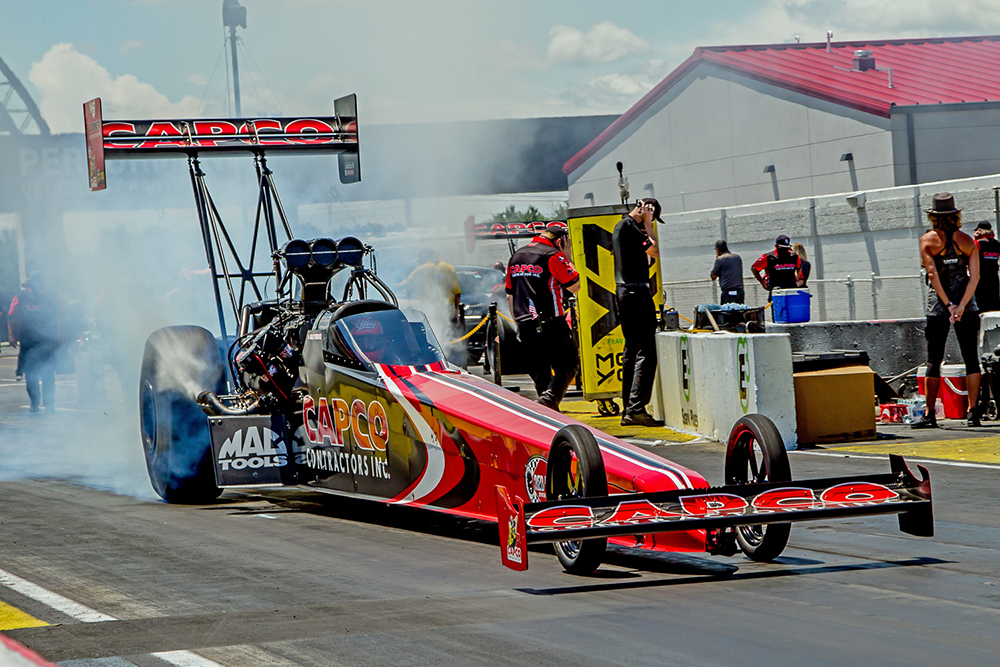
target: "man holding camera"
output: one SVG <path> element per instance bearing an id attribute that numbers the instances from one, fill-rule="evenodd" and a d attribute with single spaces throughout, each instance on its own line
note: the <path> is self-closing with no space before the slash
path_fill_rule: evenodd
<path id="1" fill-rule="evenodd" d="M 637 202 L 632 211 L 621 219 L 614 229 L 612 240 L 616 282 L 615 305 L 625 343 L 622 358 L 622 392 L 623 410 L 622 425 L 663 426 L 664 422 L 651 416 L 645 409 L 651 398 L 657 361 L 655 336 L 657 327 L 657 318 L 653 295 L 656 288 L 650 285 L 650 264 L 659 254 L 653 222 L 660 220 L 660 205 L 655 198 L 646 198 Z"/>

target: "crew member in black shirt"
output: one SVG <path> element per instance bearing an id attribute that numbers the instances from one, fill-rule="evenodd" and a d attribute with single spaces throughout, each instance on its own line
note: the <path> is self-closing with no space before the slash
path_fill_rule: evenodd
<path id="1" fill-rule="evenodd" d="M 798 275 L 801 269 L 801 258 L 793 252 L 789 237 L 785 235 L 781 235 L 776 238 L 775 245 L 775 250 L 764 254 L 753 263 L 751 272 L 765 290 L 768 290 L 770 300 L 770 292 L 774 289 L 793 289 L 797 287 Z"/>
<path id="2" fill-rule="evenodd" d="M 745 295 L 743 279 L 742 258 L 737 254 L 730 252 L 726 241 L 720 239 L 715 243 L 716 259 L 710 277 L 713 281 L 719 278 L 720 282 L 721 295 L 720 304 L 730 303 L 745 304 Z"/>
<path id="3" fill-rule="evenodd" d="M 616 225 L 612 236 L 616 283 L 616 309 L 625 343 L 622 358 L 622 390 L 623 410 L 622 425 L 663 426 L 664 422 L 653 418 L 645 409 L 651 397 L 657 360 L 655 343 L 656 313 L 652 295 L 657 288 L 650 284 L 650 265 L 653 258 L 660 257 L 652 222 L 659 219 L 661 207 L 655 198 L 646 198 L 638 202 L 631 212 Z"/>
<path id="4" fill-rule="evenodd" d="M 564 228 L 555 227 L 542 232 L 512 255 L 506 271 L 506 290 L 509 307 L 517 323 L 519 340 L 523 343 L 528 355 L 529 373 L 537 390 L 539 404 L 558 411 L 560 403 L 576 373 L 579 357 L 566 316 L 563 300 L 564 290 L 574 294 L 580 290 L 580 276 L 564 254 L 568 240 L 568 231 Z"/>
<path id="5" fill-rule="evenodd" d="M 1000 241 L 996 240 L 991 223 L 987 221 L 978 222 L 974 235 L 979 251 L 979 267 L 980 277 L 975 294 L 975 299 L 980 311 L 1000 311 L 1000 278 L 998 278 L 998 269 L 1000 269 Z"/>

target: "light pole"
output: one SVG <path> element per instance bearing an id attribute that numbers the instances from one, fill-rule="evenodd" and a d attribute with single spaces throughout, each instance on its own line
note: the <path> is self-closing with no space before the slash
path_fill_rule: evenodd
<path id="1" fill-rule="evenodd" d="M 233 67 L 234 103 L 235 117 L 242 117 L 241 108 L 238 67 L 236 38 L 236 26 L 246 29 L 246 8 L 240 5 L 238 0 L 223 0 L 223 20 L 224 26 L 229 28 L 231 52 Z"/>

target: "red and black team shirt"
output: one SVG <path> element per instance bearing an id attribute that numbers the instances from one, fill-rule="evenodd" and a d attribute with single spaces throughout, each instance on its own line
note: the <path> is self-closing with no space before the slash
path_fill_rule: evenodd
<path id="1" fill-rule="evenodd" d="M 764 271 L 768 289 L 771 290 L 776 288 L 791 289 L 797 287 L 797 274 L 801 265 L 801 258 L 795 253 L 788 251 L 780 252 L 776 249 L 763 255 L 753 263 L 752 268 L 755 273 Z"/>
<path id="2" fill-rule="evenodd" d="M 976 301 L 981 311 L 987 311 L 1000 310 L 1000 279 L 998 279 L 998 269 L 1000 269 L 1000 241 L 994 238 L 984 237 L 976 241 L 979 253 L 980 276 L 976 291 Z"/>
<path id="3" fill-rule="evenodd" d="M 532 320 L 547 320 L 565 315 L 563 304 L 563 288 L 572 286 L 579 281 L 579 274 L 561 251 L 554 247 L 553 242 L 541 236 L 536 236 L 528 245 L 516 251 L 509 261 L 506 279 L 506 293 L 513 296 L 513 318 L 520 322 Z"/>

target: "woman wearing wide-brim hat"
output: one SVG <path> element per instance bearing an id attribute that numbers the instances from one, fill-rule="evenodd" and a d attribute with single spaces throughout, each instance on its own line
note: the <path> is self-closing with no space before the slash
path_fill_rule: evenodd
<path id="1" fill-rule="evenodd" d="M 925 335 L 927 340 L 926 407 L 924 418 L 913 424 L 913 428 L 936 428 L 935 406 L 940 382 L 940 368 L 943 358 L 949 327 L 954 326 L 966 369 L 966 385 L 969 401 L 968 426 L 980 426 L 980 411 L 978 404 L 980 369 L 978 354 L 978 337 L 980 326 L 979 310 L 974 295 L 979 279 L 979 255 L 974 239 L 961 230 L 961 209 L 956 206 L 952 193 L 939 193 L 934 195 L 931 208 L 925 209 L 931 228 L 920 239 L 919 245 L 922 264 L 926 271 L 931 290 L 928 295 Z"/>

